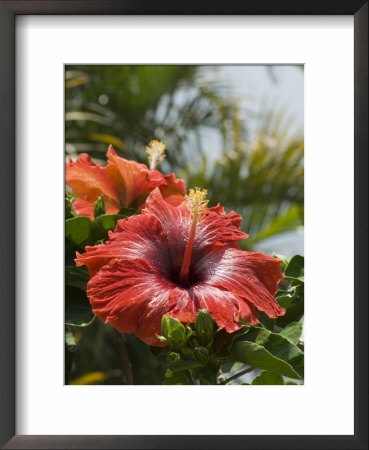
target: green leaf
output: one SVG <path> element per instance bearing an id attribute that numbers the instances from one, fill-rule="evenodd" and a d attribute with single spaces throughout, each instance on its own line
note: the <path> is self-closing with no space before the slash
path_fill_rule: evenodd
<path id="1" fill-rule="evenodd" d="M 92 227 L 93 241 L 95 242 L 107 238 L 109 230 L 114 230 L 117 220 L 125 218 L 125 216 L 119 215 L 107 215 L 101 215 L 96 218 L 92 223 Z"/>
<path id="2" fill-rule="evenodd" d="M 84 327 L 91 324 L 95 317 L 92 311 L 91 306 L 86 295 L 84 291 L 75 287 L 71 286 L 66 286 L 65 293 L 65 321 L 67 325 L 77 326 L 80 327 Z"/>
<path id="3" fill-rule="evenodd" d="M 287 339 L 279 333 L 273 333 L 267 330 L 253 326 L 249 333 L 243 340 L 251 341 L 263 346 L 275 356 L 282 359 L 292 365 L 299 363 L 302 358 L 303 362 L 303 352 L 297 347 L 293 344 Z M 298 361 L 296 363 L 295 358 L 297 357 Z"/>
<path id="4" fill-rule="evenodd" d="M 260 311 L 258 311 L 258 317 L 260 322 L 265 328 L 269 330 L 273 330 L 276 320 L 268 317 L 264 312 Z"/>
<path id="5" fill-rule="evenodd" d="M 286 309 L 286 314 L 277 318 L 276 325 L 283 328 L 292 322 L 297 322 L 301 319 L 304 314 L 304 284 L 300 284 L 296 286 L 292 286 L 286 291 L 279 291 L 276 296 L 277 301 L 282 307 Z"/>
<path id="6" fill-rule="evenodd" d="M 80 268 L 75 267 L 71 266 L 66 266 L 65 269 L 65 285 L 78 288 L 84 291 L 86 291 L 87 283 L 88 282 L 90 278 L 88 272 Z"/>
<path id="7" fill-rule="evenodd" d="M 291 378 L 301 379 L 300 375 L 294 370 L 290 364 L 275 356 L 264 347 L 255 343 L 247 341 L 236 341 L 232 348 L 231 355 L 236 360 L 244 362 L 253 366 L 276 372 Z"/>
<path id="8" fill-rule="evenodd" d="M 95 243 L 98 241 L 106 239 L 108 236 L 108 231 L 114 230 L 118 220 L 123 219 L 132 214 L 122 215 L 124 214 L 104 214 L 98 216 L 92 223 L 92 230 L 93 242 Z M 129 210 L 129 207 L 124 209 Z"/>
<path id="9" fill-rule="evenodd" d="M 240 369 L 245 366 L 245 363 L 239 361 L 235 361 L 232 365 L 229 371 L 231 373 Z"/>
<path id="10" fill-rule="evenodd" d="M 96 202 L 95 201 L 94 210 L 94 217 L 96 218 L 100 216 L 105 214 L 106 210 L 105 204 L 103 196 L 100 196 Z"/>
<path id="11" fill-rule="evenodd" d="M 195 383 L 193 383 L 191 375 L 188 370 L 177 372 L 175 372 L 170 369 L 168 369 L 165 375 L 165 378 L 163 382 L 164 385 L 191 385 Z"/>
<path id="12" fill-rule="evenodd" d="M 192 330 L 190 326 L 186 326 L 186 344 L 188 344 L 192 337 L 193 337 L 197 336 L 196 332 Z"/>
<path id="13" fill-rule="evenodd" d="M 273 372 L 263 370 L 258 376 L 254 378 L 251 384 L 254 385 L 284 385 L 284 381 L 282 376 L 280 374 Z"/>
<path id="14" fill-rule="evenodd" d="M 123 209 L 122 207 L 118 213 L 118 215 L 122 216 L 127 217 L 138 214 L 138 210 L 133 208 L 127 208 L 123 207 Z"/>
<path id="15" fill-rule="evenodd" d="M 221 356 L 227 356 L 233 344 L 236 340 L 241 338 L 247 334 L 251 328 L 250 325 L 244 325 L 241 329 L 233 333 L 228 333 L 223 329 L 218 329 L 215 334 L 214 339 L 214 348 L 216 348 L 217 354 Z M 243 323 L 242 319 L 240 319 L 240 322 Z"/>
<path id="16" fill-rule="evenodd" d="M 299 255 L 294 255 L 291 259 L 286 268 L 285 272 L 285 276 L 290 279 L 298 280 L 302 282 L 304 282 L 304 257 L 303 257 Z"/>
<path id="17" fill-rule="evenodd" d="M 169 369 L 174 372 L 183 371 L 183 370 L 192 369 L 196 367 L 200 367 L 198 363 L 194 361 L 179 360 L 174 362 L 169 365 Z"/>
<path id="18" fill-rule="evenodd" d="M 169 356 L 171 359 L 171 360 L 175 362 L 179 360 L 180 358 L 180 354 L 175 352 L 171 352 L 169 355 Z"/>
<path id="19" fill-rule="evenodd" d="M 65 225 L 65 236 L 75 244 L 82 247 L 88 244 L 94 244 L 99 241 L 106 239 L 110 230 L 114 230 L 117 221 L 131 215 L 133 210 L 126 209 L 127 215 L 115 214 L 117 215 L 104 214 L 98 215 L 92 222 L 89 217 L 81 216 L 71 218 L 66 220 Z M 100 205 L 98 208 L 100 214 L 101 210 Z M 94 214 L 97 214 L 96 210 Z"/>
<path id="20" fill-rule="evenodd" d="M 282 290 L 278 291 L 276 295 L 276 299 L 280 305 L 281 306 L 285 309 L 288 309 L 293 302 L 300 294 L 302 290 L 302 286 L 300 285 L 296 285 L 298 286 L 291 286 L 286 290 Z"/>
<path id="21" fill-rule="evenodd" d="M 243 340 L 251 341 L 266 348 L 270 353 L 292 365 L 295 370 L 301 375 L 303 371 L 304 359 L 303 353 L 297 346 L 293 344 L 285 337 L 278 333 L 273 333 L 265 329 L 253 326 L 249 333 Z"/>
<path id="22" fill-rule="evenodd" d="M 286 256 L 274 253 L 273 252 L 272 257 L 280 259 L 282 261 L 281 264 L 281 272 L 284 273 L 287 266 L 289 262 L 289 258 L 286 257 Z"/>
<path id="23" fill-rule="evenodd" d="M 83 216 L 75 217 L 65 220 L 65 236 L 72 241 L 75 245 L 81 246 L 89 240 L 91 233 L 91 222 L 90 218 Z"/>
<path id="24" fill-rule="evenodd" d="M 197 373 L 196 378 L 199 379 L 200 385 L 216 385 L 217 383 L 217 369 L 205 367 L 204 367 L 197 371 Z"/>
<path id="25" fill-rule="evenodd" d="M 270 331 L 263 328 L 256 326 L 252 326 L 254 327 L 251 327 L 249 332 L 247 336 L 243 337 L 241 337 L 241 340 L 245 340 L 254 342 L 258 344 L 263 345 L 267 341 L 271 334 L 271 332 Z"/>
<path id="26" fill-rule="evenodd" d="M 104 236 L 107 231 L 114 229 L 116 223 L 119 218 L 124 218 L 124 216 L 110 215 L 100 215 L 93 221 L 94 227 L 94 234 L 98 234 L 102 237 Z"/>
<path id="27" fill-rule="evenodd" d="M 72 208 L 72 204 L 76 197 L 73 193 L 69 192 L 66 192 L 65 203 L 65 219 L 68 219 L 74 217 L 74 213 Z"/>
<path id="28" fill-rule="evenodd" d="M 286 362 L 291 365 L 296 372 L 303 378 L 304 364 L 304 355 L 302 351 L 296 346 L 289 341 L 285 337 L 280 334 L 272 333 L 262 329 L 258 329 L 258 335 L 255 340 L 256 343 L 262 346 L 268 350 L 272 355 Z"/>
<path id="29" fill-rule="evenodd" d="M 293 344 L 296 345 L 301 336 L 303 327 L 303 324 L 300 322 L 292 322 L 283 329 L 279 334 L 283 336 L 287 339 Z"/>

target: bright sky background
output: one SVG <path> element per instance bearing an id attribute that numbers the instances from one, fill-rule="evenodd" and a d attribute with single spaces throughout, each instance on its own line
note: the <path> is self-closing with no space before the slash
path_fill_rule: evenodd
<path id="1" fill-rule="evenodd" d="M 252 118 L 252 113 L 258 113 L 272 109 L 283 110 L 292 119 L 291 132 L 303 130 L 304 122 L 304 73 L 299 66 L 285 65 L 276 66 L 254 65 L 231 65 L 220 67 L 213 75 L 222 87 L 234 98 L 238 98 L 242 104 L 251 114 L 246 114 L 247 126 L 251 134 L 256 122 Z M 265 240 L 256 246 L 257 250 L 267 253 L 272 253 L 277 247 L 280 253 L 289 256 L 296 254 L 304 255 L 304 239 L 303 228 L 292 232 L 288 232 Z M 211 141 L 212 154 L 216 157 L 221 151 L 221 142 L 211 130 L 206 136 L 207 142 Z"/>
<path id="2" fill-rule="evenodd" d="M 256 66 L 223 66 L 219 72 L 219 78 L 224 78 L 226 84 L 229 84 L 230 88 L 236 96 L 245 97 L 244 104 L 258 111 L 272 107 L 277 109 L 282 108 L 293 117 L 293 123 L 297 128 L 303 126 L 304 116 L 304 80 L 303 71 L 297 66 Z"/>

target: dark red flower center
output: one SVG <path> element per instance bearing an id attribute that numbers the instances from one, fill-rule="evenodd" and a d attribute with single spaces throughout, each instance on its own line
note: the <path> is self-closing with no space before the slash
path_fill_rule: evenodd
<path id="1" fill-rule="evenodd" d="M 196 263 L 192 262 L 189 267 L 186 277 L 181 276 L 181 271 L 172 267 L 168 274 L 168 279 L 175 284 L 184 288 L 188 288 L 191 286 L 199 283 L 205 281 L 206 277 L 205 272 L 201 272 L 197 270 Z"/>

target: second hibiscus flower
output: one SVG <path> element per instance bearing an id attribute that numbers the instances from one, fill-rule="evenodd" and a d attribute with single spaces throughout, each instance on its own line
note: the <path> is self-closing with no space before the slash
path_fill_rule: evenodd
<path id="1" fill-rule="evenodd" d="M 117 155 L 112 146 L 108 147 L 107 156 L 108 163 L 105 167 L 95 164 L 87 154 L 81 154 L 75 162 L 71 161 L 66 166 L 66 181 L 77 197 L 73 204 L 73 209 L 77 214 L 87 216 L 93 219 L 94 215 L 94 204 L 100 196 L 104 196 L 104 201 L 108 205 L 107 214 L 117 214 L 122 207 L 134 207 L 141 210 L 148 196 L 152 190 L 158 187 L 164 199 L 169 203 L 176 206 L 182 203 L 186 190 L 184 180 L 176 178 L 174 174 L 164 175 L 154 167 L 165 158 L 165 146 L 160 142 L 152 140 L 146 148 L 149 157 L 150 169 L 144 164 L 122 158 Z"/>

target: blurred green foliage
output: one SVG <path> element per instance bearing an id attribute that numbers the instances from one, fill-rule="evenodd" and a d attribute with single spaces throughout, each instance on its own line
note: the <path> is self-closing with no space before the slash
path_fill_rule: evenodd
<path id="1" fill-rule="evenodd" d="M 112 144 L 120 154 L 126 158 L 146 162 L 145 154 L 143 150 L 149 141 L 155 138 L 164 141 L 168 149 L 168 157 L 167 162 L 172 170 L 182 168 L 187 161 L 183 151 L 183 142 L 194 136 L 205 126 L 219 128 L 229 116 L 232 109 L 232 102 L 226 101 L 206 85 L 202 83 L 198 66 L 134 66 L 105 65 L 107 66 L 66 66 L 66 153 L 88 152 L 91 156 L 104 159 L 108 143 Z"/>
<path id="2" fill-rule="evenodd" d="M 66 153 L 71 155 L 86 152 L 96 159 L 104 160 L 108 144 L 112 144 L 121 156 L 146 163 L 145 145 L 154 138 L 161 140 L 167 145 L 167 158 L 159 168 L 165 172 L 173 171 L 185 179 L 188 186 L 199 186 L 208 190 L 211 204 L 219 202 L 229 210 L 234 209 L 243 216 L 243 226 L 251 238 L 241 244 L 244 248 L 252 249 L 254 244 L 268 237 L 292 230 L 303 224 L 304 178 L 303 158 L 304 154 L 304 142 L 302 133 L 293 129 L 286 113 L 282 111 L 263 111 L 253 118 L 257 124 L 252 136 L 247 128 L 251 113 L 240 107 L 240 101 L 231 97 L 224 84 L 217 82 L 217 67 L 206 67 L 186 65 L 158 66 L 130 65 L 97 65 L 93 66 L 66 66 Z M 210 129 L 216 132 L 222 143 L 222 154 L 215 159 L 205 133 Z"/>

